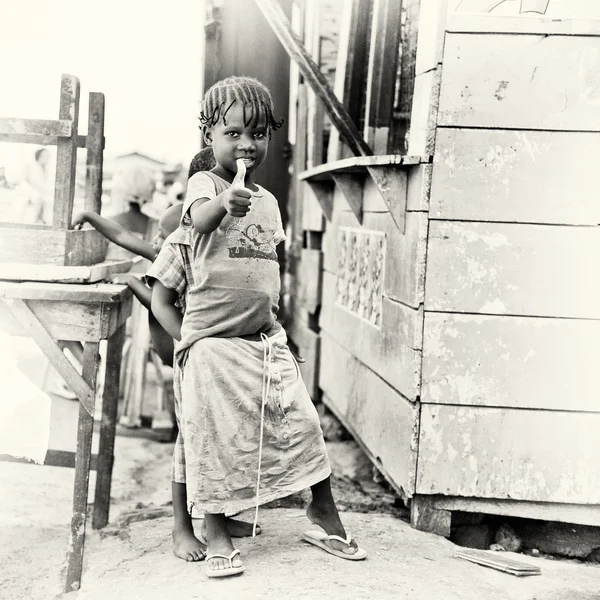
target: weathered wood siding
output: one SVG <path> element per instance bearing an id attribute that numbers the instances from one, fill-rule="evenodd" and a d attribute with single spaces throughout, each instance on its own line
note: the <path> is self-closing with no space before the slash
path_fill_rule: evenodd
<path id="1" fill-rule="evenodd" d="M 498 23 L 519 28 L 527 19 L 499 20 L 470 15 L 459 18 L 450 17 L 451 29 L 445 36 L 430 202 L 424 311 L 423 357 L 417 493 L 474 498 L 491 498 L 594 505 L 600 501 L 599 457 L 596 440 L 600 431 L 600 385 L 593 374 L 600 358 L 597 341 L 600 330 L 600 276 L 594 262 L 600 254 L 600 208 L 595 191 L 595 159 L 600 149 L 600 86 L 600 36 L 588 35 L 544 35 L 543 26 L 554 27 L 551 20 L 533 19 L 527 21 L 538 33 L 502 31 Z"/>

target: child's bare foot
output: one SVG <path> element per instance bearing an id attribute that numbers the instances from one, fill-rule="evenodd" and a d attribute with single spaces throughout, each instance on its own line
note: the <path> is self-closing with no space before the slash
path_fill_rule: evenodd
<path id="1" fill-rule="evenodd" d="M 236 538 L 248 537 L 252 536 L 253 524 L 248 522 L 227 517 L 226 516 L 225 521 L 227 529 L 231 537 Z M 203 521 L 201 526 L 200 539 L 205 541 L 207 538 L 206 523 Z M 261 532 L 260 525 L 257 525 L 256 533 L 258 536 Z"/>
<path id="2" fill-rule="evenodd" d="M 339 516 L 335 502 L 322 502 L 318 503 L 313 499 L 307 510 L 307 516 L 309 520 L 320 527 L 329 535 L 336 535 L 346 540 L 347 535 Z M 349 545 L 336 540 L 329 540 L 327 543 L 333 548 L 347 554 L 352 555 L 356 553 L 358 549 L 357 543 L 352 539 Z"/>
<path id="3" fill-rule="evenodd" d="M 190 562 L 195 562 L 202 561 L 206 555 L 206 546 L 197 539 L 194 534 L 193 528 L 185 526 L 173 527 L 172 537 L 173 541 L 173 552 L 177 557 Z"/>

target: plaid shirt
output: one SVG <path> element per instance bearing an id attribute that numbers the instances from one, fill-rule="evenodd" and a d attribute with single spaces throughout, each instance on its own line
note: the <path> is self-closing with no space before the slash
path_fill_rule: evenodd
<path id="1" fill-rule="evenodd" d="M 146 274 L 146 280 L 151 287 L 155 279 L 164 286 L 177 292 L 178 296 L 176 305 L 184 314 L 186 306 L 186 293 L 193 280 L 193 275 L 191 265 L 191 248 L 189 232 L 178 227 L 165 241 L 159 254 Z M 173 382 L 175 402 L 175 410 L 179 431 L 173 452 L 172 471 L 172 480 L 177 483 L 186 483 L 184 442 L 180 420 L 181 408 L 181 370 L 174 362 Z"/>

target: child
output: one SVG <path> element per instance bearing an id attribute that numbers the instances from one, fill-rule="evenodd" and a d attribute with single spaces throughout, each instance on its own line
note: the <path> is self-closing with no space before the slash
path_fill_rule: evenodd
<path id="1" fill-rule="evenodd" d="M 232 77 L 213 85 L 204 96 L 201 117 L 206 144 L 212 146 L 217 166 L 209 173 L 198 173 L 189 179 L 181 226 L 190 230 L 188 261 L 192 283 L 186 291 L 186 310 L 182 324 L 172 304 L 178 289 L 159 278 L 153 286 L 152 308 L 164 328 L 175 337 L 181 324 L 181 341 L 176 346 L 176 362 L 181 368 L 181 424 L 185 440 L 185 473 L 189 507 L 205 512 L 208 577 L 222 577 L 243 572 L 244 567 L 226 526 L 225 514 L 244 510 L 277 499 L 311 486 L 313 498 L 306 515 L 326 532 L 307 531 L 302 538 L 339 557 L 361 561 L 367 555 L 344 530 L 331 494 L 329 464 L 317 414 L 300 376 L 298 366 L 286 344 L 286 334 L 275 317 L 278 308 L 280 277 L 275 246 L 285 238 L 276 199 L 266 190 L 253 182 L 253 174 L 266 157 L 271 132 L 282 124 L 274 120 L 271 93 L 259 82 L 251 78 Z M 238 168 L 236 160 L 241 158 L 240 176 L 241 182 L 234 181 Z"/>

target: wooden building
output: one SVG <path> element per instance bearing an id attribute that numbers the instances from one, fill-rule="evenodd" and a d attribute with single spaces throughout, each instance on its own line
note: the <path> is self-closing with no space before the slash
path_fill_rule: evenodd
<path id="1" fill-rule="evenodd" d="M 293 1 L 289 22 L 274 0 L 255 0 L 293 61 L 291 70 L 290 127 L 294 149 L 290 209 L 286 307 L 290 336 L 307 361 L 302 367 L 311 392 L 336 414 L 398 491 L 410 500 L 414 526 L 448 535 L 452 510 L 492 513 L 600 525 L 600 386 L 595 370 L 600 362 L 600 271 L 595 264 L 600 250 L 600 205 L 595 188 L 595 158 L 600 155 L 600 8 L 595 1 L 533 0 L 354 0 L 340 3 L 337 66 L 333 91 L 318 69 L 324 2 Z M 324 115 L 334 124 L 325 136 Z"/>

